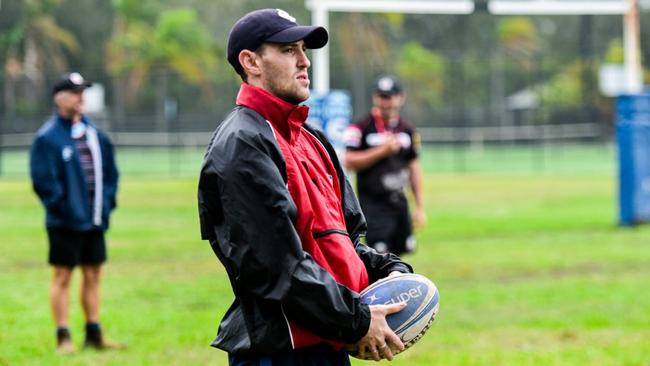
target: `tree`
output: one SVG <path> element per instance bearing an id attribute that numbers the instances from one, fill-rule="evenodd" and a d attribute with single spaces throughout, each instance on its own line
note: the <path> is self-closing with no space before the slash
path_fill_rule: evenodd
<path id="1" fill-rule="evenodd" d="M 127 14 L 121 14 L 117 17 L 114 33 L 107 47 L 107 68 L 112 76 L 122 76 L 126 75 L 128 80 L 127 94 L 130 99 L 136 94 L 145 79 L 157 68 L 165 68 L 178 74 L 182 79 L 191 83 L 203 86 L 208 92 L 209 73 L 217 63 L 216 56 L 216 51 L 208 31 L 197 19 L 195 10 L 181 8 L 162 11 L 153 27 L 140 19 Z"/>
<path id="2" fill-rule="evenodd" d="M 444 87 L 444 78 L 446 67 L 445 59 L 440 55 L 423 47 L 416 41 L 409 41 L 402 49 L 396 67 L 397 72 L 399 76 L 406 85 L 409 102 L 408 104 L 418 106 L 411 111 L 412 119 L 423 122 L 427 120 L 427 116 L 431 110 L 442 104 L 442 95 Z"/>
<path id="3" fill-rule="evenodd" d="M 5 56 L 4 63 L 5 76 L 4 91 L 5 105 L 9 114 L 14 107 L 25 103 L 17 103 L 20 92 L 28 105 L 30 101 L 37 103 L 45 88 L 45 76 L 50 70 L 59 73 L 65 70 L 67 62 L 64 50 L 76 51 L 78 46 L 75 36 L 58 25 L 52 15 L 53 10 L 59 5 L 60 0 L 25 0 L 17 20 L 9 30 L 0 34 L 0 45 Z M 25 82 L 25 88 L 19 88 L 18 84 L 21 79 Z"/>
<path id="4" fill-rule="evenodd" d="M 530 60 L 539 47 L 539 39 L 536 27 L 530 18 L 526 17 L 509 17 L 502 20 L 499 24 L 497 30 L 499 39 L 505 52 L 510 55 L 516 60 L 521 63 L 528 66 Z"/>
<path id="5" fill-rule="evenodd" d="M 107 46 L 107 68 L 110 74 L 118 80 L 127 81 L 116 85 L 118 95 L 124 95 L 128 101 L 134 100 L 144 82 L 153 74 L 157 75 L 158 111 L 157 123 L 161 131 L 164 127 L 164 104 L 167 97 L 170 72 L 174 74 L 187 83 L 200 86 L 208 96 L 212 95 L 209 82 L 210 76 L 217 64 L 217 50 L 208 31 L 197 18 L 196 12 L 188 8 L 180 8 L 160 11 L 154 25 L 150 25 L 147 18 L 152 14 L 143 7 L 148 2 L 137 2 L 130 0 L 116 1 L 116 14 L 114 32 Z"/>
<path id="6" fill-rule="evenodd" d="M 355 106 L 356 111 L 367 110 L 366 101 L 369 96 L 366 82 L 368 78 L 375 77 L 372 70 L 378 70 L 383 73 L 392 69 L 392 60 L 391 49 L 383 17 L 353 13 L 345 15 L 340 19 L 341 23 L 335 34 L 341 52 L 345 70 L 348 70 Z"/>

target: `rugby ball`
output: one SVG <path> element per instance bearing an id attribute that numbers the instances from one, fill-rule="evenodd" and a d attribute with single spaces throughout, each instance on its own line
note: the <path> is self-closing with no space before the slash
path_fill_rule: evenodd
<path id="1" fill-rule="evenodd" d="M 439 309 L 439 292 L 434 283 L 422 275 L 414 274 L 400 274 L 380 279 L 365 289 L 360 294 L 361 302 L 369 305 L 388 304 L 406 302 L 407 306 L 402 310 L 396 313 L 390 314 L 386 317 L 387 322 L 390 327 L 402 341 L 406 350 L 418 341 L 430 327 Z M 356 349 L 348 348 L 350 354 L 355 357 Z M 398 354 L 399 350 L 392 349 L 393 355 Z"/>

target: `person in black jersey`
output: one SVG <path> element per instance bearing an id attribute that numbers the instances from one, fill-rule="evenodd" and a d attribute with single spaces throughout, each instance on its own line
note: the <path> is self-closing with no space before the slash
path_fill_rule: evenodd
<path id="1" fill-rule="evenodd" d="M 413 126 L 400 117 L 400 111 L 405 99 L 403 89 L 398 79 L 390 75 L 384 75 L 377 80 L 373 96 L 373 108 L 367 116 L 349 126 L 345 133 L 346 148 L 345 161 L 346 168 L 357 172 L 357 188 L 362 209 L 368 223 L 367 243 L 380 252 L 390 252 L 398 255 L 413 252 L 416 246 L 415 240 L 412 234 L 412 223 L 419 227 L 426 223 L 426 215 L 423 207 L 421 167 L 418 160 L 419 136 Z M 406 186 L 410 186 L 414 196 L 415 208 L 411 217 L 405 191 Z"/>

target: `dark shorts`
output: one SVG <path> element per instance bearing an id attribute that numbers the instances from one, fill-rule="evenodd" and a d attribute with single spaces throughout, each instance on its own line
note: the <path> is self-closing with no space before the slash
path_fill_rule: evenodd
<path id="1" fill-rule="evenodd" d="M 246 357 L 229 354 L 229 365 L 232 366 L 351 366 L 349 357 L 345 351 L 337 351 L 327 346 L 313 346 L 287 352 L 282 354 L 276 355 L 269 357 Z"/>
<path id="2" fill-rule="evenodd" d="M 104 232 L 100 230 L 94 231 L 76 231 L 63 228 L 47 228 L 49 243 L 49 263 L 53 265 L 70 267 L 74 267 L 81 264 L 88 265 L 98 265 L 103 263 L 107 260 Z"/>
<path id="3" fill-rule="evenodd" d="M 367 221 L 368 228 L 366 238 L 367 244 L 379 252 L 389 252 L 398 255 L 414 252 L 416 246 L 415 239 L 413 235 L 411 219 L 408 208 L 400 209 L 385 205 L 377 204 L 370 204 L 366 203 L 362 204 L 363 212 Z"/>

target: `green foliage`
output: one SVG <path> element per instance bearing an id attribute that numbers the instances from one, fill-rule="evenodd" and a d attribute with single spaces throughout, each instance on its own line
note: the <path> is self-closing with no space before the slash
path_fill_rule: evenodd
<path id="1" fill-rule="evenodd" d="M 184 80 L 192 84 L 202 86 L 207 92 L 209 76 L 214 71 L 217 64 L 216 49 L 208 30 L 199 20 L 195 10 L 187 8 L 163 10 L 157 17 L 154 25 L 150 25 L 146 19 L 139 18 L 144 12 L 121 14 L 116 24 L 113 35 L 107 47 L 107 69 L 113 76 L 127 76 L 128 82 L 127 95 L 134 96 L 144 81 L 154 70 L 158 71 L 162 68 L 172 70 Z M 130 6 L 123 5 L 118 11 L 132 11 Z M 122 4 L 131 4 L 128 0 Z"/>
<path id="2" fill-rule="evenodd" d="M 0 34 L 0 49 L 5 56 L 7 53 L 12 51 L 15 52 L 14 48 L 17 47 L 24 37 L 25 29 L 22 25 L 20 26 L 15 26 L 8 30 Z"/>
<path id="3" fill-rule="evenodd" d="M 391 28 L 393 30 L 401 30 L 403 27 L 406 20 L 406 15 L 402 13 L 385 13 L 383 16 L 387 23 Z"/>
<path id="4" fill-rule="evenodd" d="M 510 47 L 519 47 L 523 46 L 528 48 L 536 46 L 538 40 L 538 36 L 536 27 L 532 20 L 528 17 L 516 16 L 518 17 L 507 17 L 502 19 L 499 23 L 497 29 L 498 37 L 502 43 Z"/>
<path id="5" fill-rule="evenodd" d="M 159 110 L 164 100 L 162 84 L 169 84 L 168 96 L 178 100 L 181 112 L 221 115 L 226 112 L 226 103 L 208 103 L 210 89 L 235 93 L 239 81 L 223 57 L 227 34 L 234 21 L 245 12 L 260 7 L 279 7 L 289 11 L 303 23 L 310 22 L 304 0 L 278 0 L 272 4 L 261 0 L 234 1 L 230 0 L 4 0 L 0 14 L 0 61 L 5 71 L 1 78 L 6 109 L 10 109 L 22 99 L 30 99 L 27 103 L 46 105 L 50 102 L 45 83 L 60 72 L 71 67 L 83 72 L 88 79 L 106 85 L 107 104 L 117 121 L 127 121 L 131 112 L 141 115 L 152 113 L 152 108 Z M 458 110 L 467 110 L 465 123 L 473 125 L 491 123 L 505 117 L 498 108 L 509 94 L 532 86 L 559 73 L 565 73 L 564 67 L 583 57 L 590 57 L 593 65 L 601 64 L 611 39 L 620 37 L 621 17 L 597 16 L 590 27 L 583 17 L 542 16 L 538 17 L 495 16 L 488 14 L 446 15 L 384 13 L 377 14 L 332 12 L 330 16 L 331 87 L 351 90 L 356 115 L 368 108 L 368 90 L 377 74 L 385 72 L 403 73 L 396 68 L 405 44 L 416 43 L 456 66 L 445 69 L 445 85 L 431 85 L 409 82 L 409 95 L 426 103 L 408 104 L 421 117 L 411 120 L 419 125 L 433 119 L 447 125 Z M 28 78 L 24 72 L 35 68 L 25 64 L 26 39 L 30 38 L 38 59 L 44 60 Z M 613 43 L 606 62 L 621 62 L 620 40 Z M 650 12 L 641 12 L 641 38 L 647 36 Z M 186 98 L 199 101 L 189 106 L 178 95 L 191 95 L 195 93 L 206 98 Z M 543 56 L 546 66 L 542 76 L 535 62 Z M 422 98 L 415 89 L 434 90 Z M 440 91 L 447 99 L 442 107 L 437 95 Z M 596 83 L 592 80 L 583 86 L 591 90 Z M 36 79 L 43 79 L 42 85 L 31 85 Z M 31 23 L 39 32 L 27 31 Z M 195 15 L 179 14 L 190 9 Z M 581 39 L 591 39 L 580 46 Z M 121 128 L 119 122 L 112 125 Z"/>
<path id="6" fill-rule="evenodd" d="M 534 88 L 541 100 L 543 105 L 555 108 L 578 107 L 582 101 L 582 75 L 585 66 L 581 62 L 578 61 L 566 66 L 556 74 L 544 83 Z"/>
<path id="7" fill-rule="evenodd" d="M 27 0 L 22 4 L 23 10 L 19 19 L 15 20 L 11 28 L 0 33 L 0 46 L 4 55 L 4 65 L 9 75 L 15 78 L 22 76 L 28 69 L 33 74 L 28 76 L 32 79 L 42 77 L 46 67 L 52 65 L 61 72 L 67 63 L 63 50 L 76 51 L 79 45 L 74 35 L 57 24 L 52 14 L 53 10 L 60 4 L 62 0 Z"/>
<path id="8" fill-rule="evenodd" d="M 385 26 L 386 18 L 377 16 L 363 16 L 358 13 L 344 14 L 339 30 L 338 39 L 343 57 L 346 64 L 346 68 L 352 72 L 352 77 L 356 77 L 367 69 L 387 69 L 390 62 L 391 48 L 389 43 Z"/>
<path id="9" fill-rule="evenodd" d="M 411 41 L 404 45 L 399 56 L 396 67 L 399 76 L 408 86 L 407 88 L 409 97 L 414 99 L 416 103 L 427 104 L 433 106 L 439 105 L 442 101 L 443 85 L 443 80 L 445 72 L 445 59 L 440 54 L 425 48 L 416 41 Z"/>
<path id="10" fill-rule="evenodd" d="M 161 14 L 154 32 L 153 44 L 157 46 L 152 51 L 155 59 L 162 62 L 167 62 L 171 68 L 185 79 L 194 83 L 198 83 L 207 78 L 207 74 L 212 71 L 216 63 L 214 46 L 209 32 L 197 19 L 196 12 L 192 9 L 175 9 L 177 10 L 166 11 Z"/>
<path id="11" fill-rule="evenodd" d="M 163 0 L 113 0 L 112 2 L 116 12 L 128 22 L 147 20 L 154 20 L 158 12 L 162 10 L 163 6 Z"/>
<path id="12" fill-rule="evenodd" d="M 614 64 L 624 64 L 624 49 L 622 41 L 620 38 L 615 38 L 610 41 L 605 55 L 604 62 Z"/>
<path id="13" fill-rule="evenodd" d="M 62 0 L 25 0 L 24 3 L 25 9 L 25 13 L 27 18 L 37 18 L 42 16 L 45 14 L 51 14 L 56 7 L 59 6 Z"/>
<path id="14" fill-rule="evenodd" d="M 527 57 L 539 48 L 539 38 L 537 29 L 531 18 L 520 16 L 508 17 L 501 19 L 497 27 L 497 32 L 498 38 L 506 51 L 511 54 L 517 57 Z"/>

